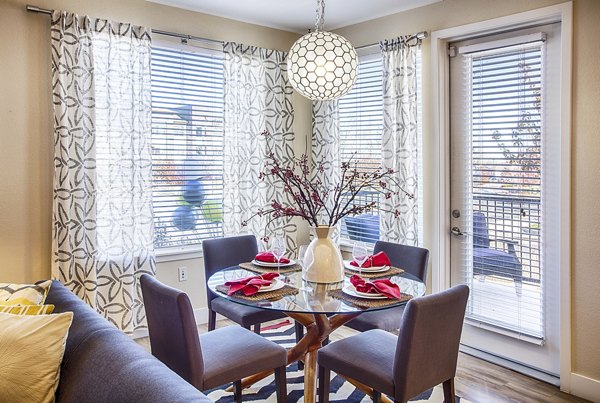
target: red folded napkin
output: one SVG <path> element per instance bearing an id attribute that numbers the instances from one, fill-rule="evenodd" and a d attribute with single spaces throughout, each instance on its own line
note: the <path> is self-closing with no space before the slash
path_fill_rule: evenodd
<path id="1" fill-rule="evenodd" d="M 273 254 L 274 253 L 268 252 L 261 252 L 256 255 L 255 260 L 263 262 L 272 263 L 277 263 L 277 260 Z M 279 262 L 279 263 L 286 264 L 290 262 L 290 260 L 282 256 Z"/>
<path id="2" fill-rule="evenodd" d="M 264 274 L 226 282 L 225 285 L 229 286 L 228 295 L 231 295 L 239 291 L 241 291 L 244 295 L 249 296 L 253 295 L 257 293 L 261 287 L 271 285 L 274 279 L 280 275 L 277 273 L 264 273 Z"/>
<path id="3" fill-rule="evenodd" d="M 353 285 L 357 291 L 365 293 L 378 293 L 384 295 L 389 298 L 397 299 L 401 299 L 401 294 L 399 286 L 388 279 L 383 279 L 375 280 L 371 282 L 364 280 L 361 276 L 357 275 L 353 275 L 350 279 L 350 281 Z"/>
<path id="4" fill-rule="evenodd" d="M 363 263 L 361 267 L 364 268 L 383 266 L 391 266 L 391 262 L 389 258 L 385 252 L 381 251 L 374 255 L 369 256 L 365 262 Z M 354 261 L 350 261 L 350 265 L 357 267 L 360 265 Z"/>

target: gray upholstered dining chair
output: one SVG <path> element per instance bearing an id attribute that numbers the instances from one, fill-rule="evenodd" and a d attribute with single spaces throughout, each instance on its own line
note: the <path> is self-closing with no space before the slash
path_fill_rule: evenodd
<path id="1" fill-rule="evenodd" d="M 206 240 L 202 242 L 205 275 L 207 279 L 220 270 L 253 260 L 258 252 L 257 241 L 255 235 L 238 236 Z M 284 313 L 237 304 L 215 294 L 206 286 L 208 312 L 209 316 L 208 331 L 214 330 L 216 326 L 216 313 L 220 314 L 248 329 L 254 326 L 255 333 L 260 334 L 261 323 L 286 317 Z"/>
<path id="2" fill-rule="evenodd" d="M 319 377 L 319 403 L 328 403 L 330 370 L 352 379 L 373 389 L 373 402 L 379 402 L 383 393 L 393 398 L 395 402 L 406 402 L 411 398 L 443 382 L 444 402 L 455 402 L 454 381 L 457 364 L 459 345 L 469 291 L 467 285 L 459 285 L 440 293 L 413 299 L 408 303 L 400 324 L 400 331 L 397 337 L 390 333 L 379 329 L 366 331 L 355 336 L 340 340 L 320 349 L 318 353 Z"/>
<path id="3" fill-rule="evenodd" d="M 373 253 L 384 252 L 388 255 L 393 266 L 401 268 L 424 282 L 426 281 L 429 253 L 428 249 L 382 241 L 377 241 L 374 247 Z M 363 313 L 345 325 L 353 329 L 360 331 L 365 331 L 375 329 L 380 329 L 388 331 L 397 331 L 405 306 L 399 306 L 399 307 Z"/>
<path id="4" fill-rule="evenodd" d="M 140 279 L 148 326 L 152 354 L 188 382 L 202 391 L 216 387 L 230 382 L 234 383 L 235 402 L 242 402 L 241 379 L 263 371 L 274 370 L 276 383 L 278 402 L 285 402 L 287 398 L 286 377 L 287 353 L 285 348 L 246 329 L 236 326 L 228 326 L 199 336 L 190 301 L 187 294 L 163 284 L 150 275 L 144 274 Z"/>

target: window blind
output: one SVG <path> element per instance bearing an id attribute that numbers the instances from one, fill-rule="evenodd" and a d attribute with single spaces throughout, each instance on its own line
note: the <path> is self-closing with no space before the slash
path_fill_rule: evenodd
<path id="1" fill-rule="evenodd" d="M 543 43 L 538 43 L 474 53 L 469 59 L 471 100 L 471 182 L 473 221 L 473 244 L 466 243 L 466 255 L 472 255 L 473 273 L 467 273 L 467 283 L 472 285 L 468 320 L 512 330 L 523 335 L 543 338 L 544 330 L 542 281 L 543 273 L 541 258 L 542 235 L 542 107 Z M 475 275 L 480 280 L 472 280 Z"/>
<path id="2" fill-rule="evenodd" d="M 364 57 L 359 60 L 357 80 L 354 86 L 347 95 L 339 99 L 340 156 L 342 161 L 357 161 L 359 170 L 368 171 L 376 169 L 381 165 L 381 146 L 383 126 L 383 96 L 382 79 L 383 69 L 381 56 L 377 54 Z M 361 241 L 374 244 L 379 238 L 379 216 L 377 210 L 369 213 L 353 217 L 347 217 L 343 220 L 341 238 L 352 241 Z M 366 191 L 357 198 L 358 203 L 374 201 L 379 202 L 379 194 L 373 191 Z"/>
<path id="3" fill-rule="evenodd" d="M 156 249 L 171 248 L 184 248 L 201 243 L 203 239 L 222 236 L 223 177 L 223 59 L 218 52 L 190 47 L 181 48 L 156 46 L 152 51 L 152 149 L 153 171 L 153 203 L 155 230 L 155 245 Z"/>

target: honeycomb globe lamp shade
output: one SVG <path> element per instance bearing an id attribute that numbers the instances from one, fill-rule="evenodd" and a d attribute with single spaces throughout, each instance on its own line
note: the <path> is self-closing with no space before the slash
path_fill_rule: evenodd
<path id="1" fill-rule="evenodd" d="M 288 54 L 287 65 L 288 76 L 293 88 L 302 95 L 312 100 L 329 100 L 341 97 L 350 91 L 356 80 L 358 60 L 356 51 L 349 41 L 337 34 L 324 31 L 316 31 L 303 36 L 293 44 Z"/>

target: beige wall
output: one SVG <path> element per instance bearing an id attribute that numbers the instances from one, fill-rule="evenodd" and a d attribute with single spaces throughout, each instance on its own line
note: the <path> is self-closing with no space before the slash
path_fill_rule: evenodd
<path id="1" fill-rule="evenodd" d="M 573 371 L 600 381 L 600 249 L 597 242 L 600 237 L 600 214 L 597 209 L 600 192 L 600 104 L 600 44 L 600 0 L 574 0 L 573 94 L 572 159 L 572 276 L 572 351 Z M 521 12 L 563 2 L 550 0 L 445 0 L 440 3 L 344 28 L 336 31 L 350 40 L 356 46 L 373 43 L 383 39 L 425 30 L 429 32 Z M 424 85 L 425 195 L 433 194 L 432 171 L 433 167 L 432 106 L 430 82 L 431 73 L 429 62 L 430 54 L 429 41 L 425 39 L 423 47 Z M 432 214 L 425 214 L 426 244 L 431 245 L 434 224 L 428 218 Z M 426 211 L 430 211 L 435 201 L 430 198 L 425 200 Z"/>
<path id="2" fill-rule="evenodd" d="M 287 51 L 299 35 L 287 32 L 163 6 L 142 0 L 42 0 L 38 1 L 16 0 L 0 0 L 0 142 L 3 156 L 0 163 L 0 282 L 28 282 L 50 277 L 52 189 L 52 157 L 53 153 L 50 93 L 49 18 L 44 15 L 25 12 L 25 5 L 31 3 L 43 8 L 64 10 L 92 16 L 143 25 L 153 28 L 220 40 L 233 41 Z M 186 291 L 190 296 L 195 308 L 205 307 L 204 277 L 201 259 L 157 263 L 157 275 L 159 279 Z M 297 149 L 303 151 L 305 146 L 304 135 L 310 131 L 310 102 L 299 96 L 294 96 L 296 115 L 294 129 L 298 134 Z M 181 266 L 188 266 L 189 280 L 179 284 L 176 269 Z"/>

